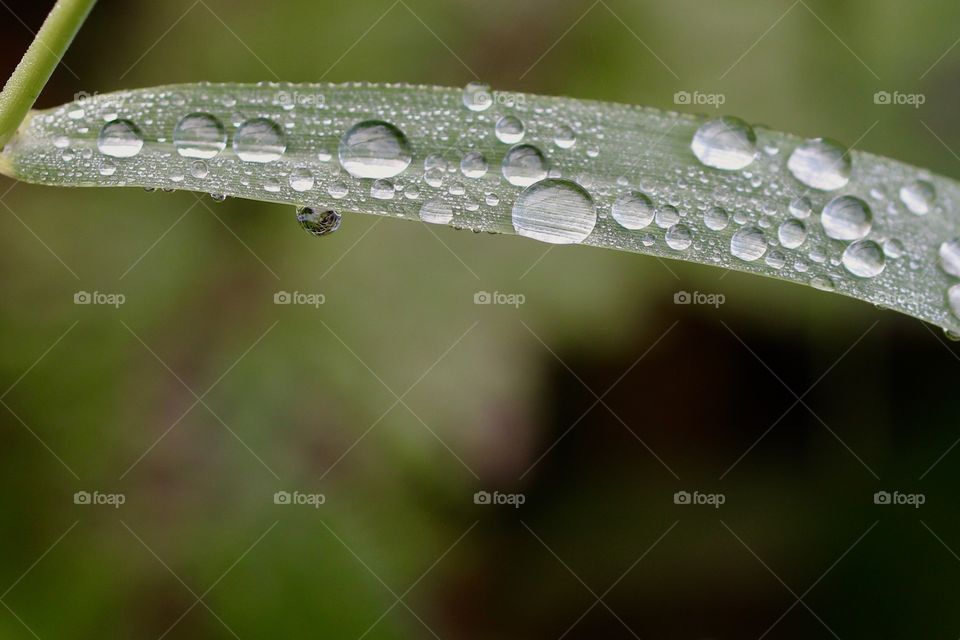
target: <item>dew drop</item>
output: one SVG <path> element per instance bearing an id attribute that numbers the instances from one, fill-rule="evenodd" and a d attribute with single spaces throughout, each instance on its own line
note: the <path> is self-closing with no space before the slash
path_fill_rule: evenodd
<path id="1" fill-rule="evenodd" d="M 315 236 L 323 236 L 331 234 L 338 230 L 341 226 L 342 218 L 340 214 L 334 210 L 311 207 L 299 207 L 297 210 L 297 219 L 301 227 L 309 233 Z"/>
<path id="2" fill-rule="evenodd" d="M 745 261 L 751 262 L 763 257 L 767 249 L 767 241 L 763 230 L 755 226 L 748 226 L 740 229 L 731 237 L 730 246 L 731 252 L 733 256 Z"/>
<path id="3" fill-rule="evenodd" d="M 720 231 L 726 228 L 729 224 L 729 215 L 724 209 L 718 206 L 713 206 L 706 210 L 703 215 L 703 220 L 706 227 L 715 231 Z"/>
<path id="4" fill-rule="evenodd" d="M 851 175 L 852 166 L 850 157 L 845 148 L 837 142 L 822 138 L 807 140 L 795 149 L 788 160 L 788 168 L 795 178 L 807 186 L 820 190 L 829 191 L 841 188 L 848 183 Z"/>
<path id="5" fill-rule="evenodd" d="M 349 188 L 347 184 L 341 181 L 337 181 L 329 185 L 327 189 L 328 194 L 335 199 L 343 199 L 349 192 Z"/>
<path id="6" fill-rule="evenodd" d="M 192 161 L 190 168 L 190 172 L 193 177 L 197 179 L 205 179 L 209 174 L 209 169 L 207 163 L 201 160 Z"/>
<path id="7" fill-rule="evenodd" d="M 467 152 L 461 161 L 460 168 L 464 176 L 475 179 L 483 177 L 487 173 L 489 166 L 483 153 L 478 151 Z"/>
<path id="8" fill-rule="evenodd" d="M 246 121 L 240 125 L 233 138 L 233 150 L 241 161 L 255 163 L 269 163 L 280 159 L 286 151 L 286 141 L 281 127 L 271 120 L 264 118 L 257 118 Z"/>
<path id="9" fill-rule="evenodd" d="M 179 155 L 189 158 L 206 159 L 214 158 L 226 148 L 227 140 L 227 134 L 221 122 L 212 115 L 201 113 L 192 113 L 182 118 L 174 128 L 173 137 L 174 145 Z"/>
<path id="10" fill-rule="evenodd" d="M 294 191 L 301 192 L 306 192 L 313 188 L 315 181 L 313 173 L 307 167 L 298 167 L 293 170 L 289 178 L 289 185 Z"/>
<path id="11" fill-rule="evenodd" d="M 916 215 L 925 215 L 931 211 L 936 199 L 936 194 L 934 186 L 929 181 L 917 180 L 902 187 L 899 192 L 900 199 L 906 206 L 910 212 Z"/>
<path id="12" fill-rule="evenodd" d="M 553 140 L 555 145 L 559 148 L 566 149 L 572 148 L 576 142 L 576 135 L 573 129 L 567 125 L 564 124 L 557 126 L 554 132 L 554 136 Z"/>
<path id="13" fill-rule="evenodd" d="M 694 155 L 706 166 L 724 170 L 740 170 L 751 164 L 756 156 L 756 136 L 754 130 L 744 121 L 735 117 L 726 116 L 705 122 L 694 135 L 691 145 Z"/>
<path id="14" fill-rule="evenodd" d="M 521 144 L 509 149 L 502 162 L 502 172 L 505 178 L 513 185 L 526 187 L 547 177 L 548 170 L 547 161 L 542 152 L 537 148 L 528 144 Z"/>
<path id="15" fill-rule="evenodd" d="M 776 270 L 782 269 L 786 263 L 786 258 L 784 254 L 777 250 L 775 250 L 766 255 L 765 261 L 767 265 Z"/>
<path id="16" fill-rule="evenodd" d="M 800 220 L 787 220 L 781 224 L 778 230 L 778 238 L 783 247 L 789 249 L 794 249 L 799 247 L 806 241 L 807 235 L 807 231 L 805 225 Z"/>
<path id="17" fill-rule="evenodd" d="M 112 121 L 104 125 L 99 134 L 97 144 L 99 151 L 105 155 L 118 158 L 129 158 L 138 155 L 142 149 L 144 144 L 141 132 L 133 122 L 121 119 Z"/>
<path id="18" fill-rule="evenodd" d="M 500 197 L 495 193 L 490 192 L 486 194 L 484 199 L 486 204 L 491 207 L 496 206 L 500 203 Z"/>
<path id="19" fill-rule="evenodd" d="M 862 240 L 853 243 L 847 247 L 842 256 L 842 264 L 849 272 L 858 277 L 865 278 L 872 278 L 882 273 L 885 267 L 885 256 L 882 248 L 875 242 L 868 240 Z"/>
<path id="20" fill-rule="evenodd" d="M 512 212 L 512 224 L 519 235 L 554 244 L 567 244 L 583 242 L 595 228 L 597 218 L 593 199 L 585 189 L 575 182 L 559 179 L 546 179 L 527 187 L 520 195 L 514 204 Z"/>
<path id="21" fill-rule="evenodd" d="M 451 222 L 454 214 L 453 210 L 450 206 L 439 200 L 427 200 L 420 209 L 419 215 L 420 219 L 424 222 L 435 224 L 447 224 Z"/>
<path id="22" fill-rule="evenodd" d="M 521 141 L 524 136 L 524 126 L 521 120 L 515 116 L 508 115 L 500 118 L 495 126 L 495 136 L 502 142 L 508 144 L 514 144 Z"/>
<path id="23" fill-rule="evenodd" d="M 653 223 L 655 212 L 652 200 L 646 195 L 638 191 L 633 191 L 621 195 L 612 206 L 611 215 L 624 228 L 632 230 L 642 229 Z"/>
<path id="24" fill-rule="evenodd" d="M 657 210 L 655 217 L 656 224 L 661 228 L 668 229 L 676 224 L 680 221 L 680 216 L 678 210 L 674 207 L 670 205 L 664 205 Z"/>
<path id="25" fill-rule="evenodd" d="M 471 82 L 465 88 L 463 92 L 463 103 L 469 110 L 479 112 L 488 109 L 492 104 L 492 95 L 490 86 L 486 84 L 478 82 Z"/>
<path id="26" fill-rule="evenodd" d="M 791 201 L 789 207 L 789 211 L 792 216 L 801 220 L 810 217 L 813 211 L 813 206 L 809 198 L 802 196 L 800 196 Z"/>
<path id="27" fill-rule="evenodd" d="M 948 303 L 953 314 L 958 318 L 960 318 L 960 284 L 951 286 L 948 290 L 947 295 Z"/>
<path id="28" fill-rule="evenodd" d="M 370 120 L 356 124 L 345 133 L 340 142 L 338 153 L 340 162 L 344 169 L 354 177 L 380 179 L 394 177 L 406 170 L 412 159 L 410 143 L 402 131 L 392 124 L 377 120 Z"/>
<path id="29" fill-rule="evenodd" d="M 955 238 L 941 244 L 939 252 L 941 268 L 947 273 L 955 277 L 960 278 L 960 238 Z"/>
<path id="30" fill-rule="evenodd" d="M 821 216 L 821 223 L 828 237 L 840 240 L 858 240 L 866 236 L 871 231 L 873 219 L 872 213 L 866 202 L 854 196 L 845 195 L 834 198 L 824 207 Z"/>
<path id="31" fill-rule="evenodd" d="M 902 242 L 896 239 L 891 238 L 886 240 L 883 244 L 883 249 L 886 256 L 892 259 L 901 258 L 905 251 L 905 248 Z"/>
<path id="32" fill-rule="evenodd" d="M 374 180 L 371 186 L 370 191 L 371 197 L 381 200 L 390 200 L 394 198 L 396 191 L 395 185 L 391 181 L 384 179 Z"/>
<path id="33" fill-rule="evenodd" d="M 693 235 L 690 229 L 684 224 L 680 223 L 672 226 L 668 229 L 665 235 L 665 243 L 672 249 L 678 251 L 683 251 L 690 247 L 693 241 Z"/>
<path id="34" fill-rule="evenodd" d="M 105 160 L 101 165 L 99 171 L 100 175 L 105 176 L 111 176 L 115 174 L 117 170 L 117 165 L 113 162 L 109 160 Z"/>

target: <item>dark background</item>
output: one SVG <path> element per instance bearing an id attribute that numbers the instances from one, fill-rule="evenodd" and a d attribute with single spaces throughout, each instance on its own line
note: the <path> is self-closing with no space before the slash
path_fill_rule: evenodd
<path id="1" fill-rule="evenodd" d="M 0 479 L 0 636 L 12 638 L 362 638 L 955 638 L 960 636 L 960 521 L 956 516 L 959 350 L 934 327 L 840 297 L 736 273 L 581 247 L 554 248 L 530 242 L 347 214 L 340 232 L 317 241 L 298 229 L 292 209 L 231 200 L 208 211 L 189 194 L 151 194 L 138 190 L 60 190 L 0 182 Z M 800 134 L 853 142 L 879 122 L 856 146 L 952 175 L 960 175 L 958 105 L 960 5 L 941 2 L 621 2 L 275 1 L 102 1 L 41 98 L 40 108 L 122 88 L 195 81 L 399 81 L 460 86 L 478 77 L 500 88 L 673 108 L 677 90 L 724 94 L 723 112 Z M 52 3 L 5 0 L 0 10 L 3 74 L 10 72 Z M 73 305 L 77 291 L 122 292 L 128 301 L 119 309 Z M 324 293 L 321 308 L 274 306 L 277 290 Z M 474 306 L 477 290 L 523 293 L 521 308 Z M 676 306 L 678 290 L 724 294 L 724 307 Z M 924 94 L 922 108 L 873 104 L 878 90 Z M 273 504 L 276 491 L 325 494 L 321 508 Z M 523 507 L 473 504 L 478 490 L 524 494 Z M 721 508 L 673 504 L 677 490 L 725 496 Z M 925 496 L 921 508 L 873 504 L 880 490 Z M 77 491 L 124 495 L 120 508 L 74 504 Z"/>

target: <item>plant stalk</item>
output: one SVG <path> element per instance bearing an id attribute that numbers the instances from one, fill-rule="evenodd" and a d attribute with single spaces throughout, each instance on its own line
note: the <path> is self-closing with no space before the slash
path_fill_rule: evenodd
<path id="1" fill-rule="evenodd" d="M 30 110 L 97 0 L 57 0 L 34 40 L 0 93 L 0 149 L 7 144 Z"/>

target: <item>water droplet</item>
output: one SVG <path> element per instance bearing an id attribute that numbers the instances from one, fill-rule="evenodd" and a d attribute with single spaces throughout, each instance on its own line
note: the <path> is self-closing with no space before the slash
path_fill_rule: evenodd
<path id="1" fill-rule="evenodd" d="M 459 165 L 464 176 L 475 179 L 483 177 L 488 170 L 489 166 L 483 153 L 477 151 L 473 151 L 466 154 Z"/>
<path id="2" fill-rule="evenodd" d="M 814 276 L 810 282 L 811 286 L 821 291 L 832 292 L 835 290 L 835 284 L 832 279 L 826 276 Z"/>
<path id="3" fill-rule="evenodd" d="M 465 88 L 463 92 L 463 103 L 469 110 L 479 112 L 488 109 L 492 104 L 492 96 L 490 86 L 486 84 L 478 82 L 471 82 Z"/>
<path id="4" fill-rule="evenodd" d="M 424 222 L 436 224 L 447 224 L 451 222 L 454 214 L 453 210 L 450 206 L 439 200 L 428 200 L 422 206 L 419 213 L 420 219 Z"/>
<path id="5" fill-rule="evenodd" d="M 745 261 L 751 262 L 763 257 L 767 249 L 767 242 L 766 237 L 762 229 L 754 226 L 748 226 L 740 229 L 732 236 L 730 243 L 731 252 L 733 256 Z"/>
<path id="6" fill-rule="evenodd" d="M 925 215 L 931 211 L 936 199 L 936 194 L 934 186 L 929 181 L 917 180 L 902 187 L 899 192 L 900 199 L 906 206 L 911 213 L 918 215 Z"/>
<path id="7" fill-rule="evenodd" d="M 955 238 L 941 244 L 939 251 L 940 261 L 941 266 L 944 271 L 952 276 L 960 278 L 960 238 Z"/>
<path id="8" fill-rule="evenodd" d="M 633 191 L 621 195 L 614 203 L 611 210 L 612 216 L 622 227 L 632 230 L 643 229 L 653 222 L 655 211 L 652 201 L 648 196 L 638 191 Z"/>
<path id="9" fill-rule="evenodd" d="M 691 230 L 684 224 L 680 223 L 674 225 L 668 229 L 665 235 L 665 242 L 670 248 L 678 251 L 682 251 L 690 247 L 693 241 L 693 236 Z"/>
<path id="10" fill-rule="evenodd" d="M 383 179 L 373 181 L 370 191 L 371 197 L 382 200 L 390 200 L 394 198 L 396 190 L 394 185 L 391 181 Z"/>
<path id="11" fill-rule="evenodd" d="M 854 196 L 845 195 L 834 198 L 824 207 L 821 216 L 821 223 L 827 235 L 832 238 L 840 240 L 858 240 L 866 236 L 871 231 L 873 219 L 872 213 L 866 202 Z"/>
<path id="12" fill-rule="evenodd" d="M 809 198 L 801 196 L 792 200 L 789 206 L 790 215 L 798 219 L 806 219 L 813 213 L 813 206 Z"/>
<path id="13" fill-rule="evenodd" d="M 756 136 L 754 130 L 744 121 L 735 117 L 726 116 L 705 122 L 695 133 L 691 145 L 694 154 L 706 166 L 724 170 L 740 170 L 751 164 L 756 156 Z"/>
<path id="14" fill-rule="evenodd" d="M 128 120 L 113 120 L 102 127 L 98 138 L 97 145 L 100 152 L 105 155 L 118 158 L 128 158 L 136 156 L 142 150 L 144 143 L 141 132 L 135 124 Z"/>
<path id="15" fill-rule="evenodd" d="M 668 229 L 676 224 L 680 221 L 680 216 L 678 210 L 674 207 L 670 205 L 664 205 L 657 210 L 655 217 L 656 224 L 661 228 Z"/>
<path id="16" fill-rule="evenodd" d="M 528 144 L 521 144 L 509 149 L 502 162 L 502 172 L 505 178 L 513 185 L 525 187 L 546 178 L 548 169 L 546 158 L 538 148 Z"/>
<path id="17" fill-rule="evenodd" d="M 343 199 L 349 192 L 349 188 L 347 184 L 341 181 L 337 181 L 328 186 L 327 191 L 330 196 L 336 199 Z"/>
<path id="18" fill-rule="evenodd" d="M 949 287 L 947 295 L 949 305 L 952 312 L 956 317 L 960 318 L 960 284 Z"/>
<path id="19" fill-rule="evenodd" d="M 485 195 L 485 203 L 489 206 L 494 207 L 492 206 L 497 206 L 500 202 L 500 197 L 495 193 L 490 192 Z"/>
<path id="20" fill-rule="evenodd" d="M 238 129 L 234 135 L 233 142 L 233 150 L 242 161 L 254 163 L 269 163 L 280 159 L 286 151 L 286 141 L 281 127 L 271 120 L 264 118 L 258 118 L 245 121 Z"/>
<path id="21" fill-rule="evenodd" d="M 708 228 L 715 231 L 719 231 L 725 229 L 729 224 L 729 215 L 724 209 L 718 206 L 713 206 L 706 210 L 703 215 L 704 224 Z"/>
<path id="22" fill-rule="evenodd" d="M 207 163 L 201 160 L 192 161 L 190 168 L 190 172 L 193 177 L 197 179 L 205 179 L 209 174 L 209 169 Z"/>
<path id="23" fill-rule="evenodd" d="M 765 261 L 767 265 L 776 270 L 781 270 L 785 265 L 786 261 L 786 257 L 782 252 L 775 250 L 769 253 L 766 258 Z"/>
<path id="24" fill-rule="evenodd" d="M 293 170 L 289 178 L 289 185 L 294 191 L 301 192 L 306 192 L 313 188 L 315 181 L 314 175 L 308 168 L 302 167 L 298 167 Z"/>
<path id="25" fill-rule="evenodd" d="M 896 239 L 891 238 L 886 240 L 883 244 L 884 253 L 890 258 L 895 259 L 899 258 L 905 253 L 905 248 L 902 242 Z"/>
<path id="26" fill-rule="evenodd" d="M 521 120 L 515 116 L 508 115 L 500 118 L 495 126 L 495 136 L 502 142 L 508 144 L 514 144 L 520 141 L 524 136 L 524 126 Z"/>
<path id="27" fill-rule="evenodd" d="M 227 140 L 227 134 L 221 122 L 212 115 L 201 113 L 193 113 L 182 118 L 175 127 L 173 134 L 174 145 L 179 155 L 189 158 L 206 159 L 214 158 L 226 148 Z"/>
<path id="28" fill-rule="evenodd" d="M 115 174 L 117 170 L 117 165 L 113 162 L 109 160 L 105 160 L 101 165 L 99 171 L 100 175 L 105 176 L 111 176 Z"/>
<path id="29" fill-rule="evenodd" d="M 838 189 L 846 185 L 849 181 L 852 169 L 851 159 L 845 148 L 837 142 L 827 139 L 819 138 L 809 140 L 803 143 L 794 150 L 788 161 L 788 168 L 795 178 L 804 184 L 815 189 L 827 191 Z"/>
<path id="30" fill-rule="evenodd" d="M 575 182 L 559 179 L 546 179 L 527 187 L 519 196 L 513 206 L 512 217 L 513 226 L 519 235 L 550 243 L 559 244 L 577 243 L 586 239 L 594 229 L 597 218 L 593 200 L 589 193 Z"/>
<path id="31" fill-rule="evenodd" d="M 69 147 L 70 141 L 67 136 L 56 136 L 53 142 L 55 148 L 62 149 Z"/>
<path id="32" fill-rule="evenodd" d="M 358 123 L 345 133 L 340 142 L 338 154 L 341 165 L 354 177 L 379 179 L 394 177 L 406 170 L 413 158 L 409 142 L 403 132 L 395 126 L 383 121 L 371 120 Z"/>
<path id="33" fill-rule="evenodd" d="M 323 236 L 331 234 L 338 230 L 341 226 L 342 218 L 340 214 L 333 210 L 310 207 L 301 207 L 297 209 L 297 219 L 303 229 L 314 236 Z"/>
<path id="34" fill-rule="evenodd" d="M 778 238 L 783 247 L 789 249 L 799 248 L 805 241 L 807 237 L 807 231 L 805 225 L 800 220 L 788 220 L 781 224 L 778 230 Z"/>
<path id="35" fill-rule="evenodd" d="M 862 240 L 853 243 L 847 247 L 842 256 L 843 266 L 853 275 L 863 278 L 872 278 L 882 273 L 885 267 L 885 256 L 881 247 L 875 242 L 868 240 Z"/>
<path id="36" fill-rule="evenodd" d="M 573 147 L 576 142 L 576 135 L 573 129 L 567 125 L 560 125 L 555 129 L 554 136 L 554 144 L 561 149 L 568 149 Z"/>

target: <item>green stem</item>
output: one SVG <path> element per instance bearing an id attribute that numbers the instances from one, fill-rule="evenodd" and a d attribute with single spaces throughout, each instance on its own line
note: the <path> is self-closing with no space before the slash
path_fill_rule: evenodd
<path id="1" fill-rule="evenodd" d="M 0 93 L 0 148 L 6 145 L 29 112 L 81 26 L 97 0 L 58 0 L 31 45 Z"/>

